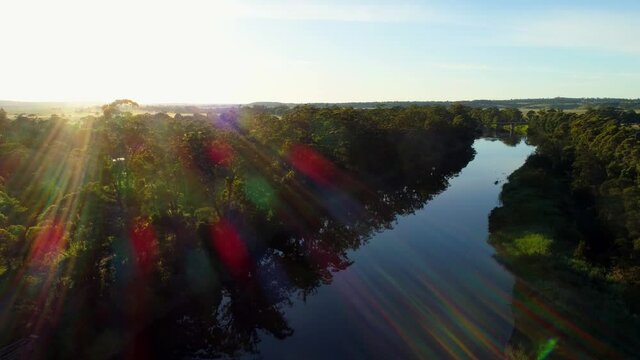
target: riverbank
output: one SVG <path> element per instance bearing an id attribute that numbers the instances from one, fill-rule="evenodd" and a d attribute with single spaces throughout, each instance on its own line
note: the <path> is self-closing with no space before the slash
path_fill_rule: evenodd
<path id="1" fill-rule="evenodd" d="M 629 310 L 624 301 L 624 286 L 611 280 L 605 268 L 597 266 L 587 260 L 586 238 L 598 232 L 594 216 L 572 196 L 567 177 L 553 169 L 551 160 L 543 154 L 538 153 L 529 157 L 525 164 L 511 175 L 502 190 L 501 197 L 502 206 L 493 210 L 490 216 L 490 242 L 497 251 L 496 257 L 517 276 L 513 294 L 513 305 L 514 331 L 507 349 L 507 357 L 514 359 L 541 359 L 553 354 L 560 357 L 579 358 L 630 358 L 640 353 L 640 321 Z"/>

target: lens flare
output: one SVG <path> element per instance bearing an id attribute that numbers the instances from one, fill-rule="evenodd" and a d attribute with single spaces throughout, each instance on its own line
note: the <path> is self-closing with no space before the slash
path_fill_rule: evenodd
<path id="1" fill-rule="evenodd" d="M 133 256 L 138 270 L 141 274 L 148 274 L 153 270 L 158 254 L 157 241 L 154 229 L 148 218 L 138 218 L 133 221 L 129 235 L 133 252 Z"/>
<path id="2" fill-rule="evenodd" d="M 29 261 L 33 266 L 41 266 L 50 265 L 56 256 L 60 254 L 66 244 L 66 239 L 64 235 L 64 228 L 62 224 L 58 223 L 52 223 L 54 224 L 44 226 L 37 230 L 37 234 L 30 252 Z"/>
<path id="3" fill-rule="evenodd" d="M 227 167 L 231 165 L 234 159 L 234 151 L 232 147 L 226 142 L 222 141 L 216 141 L 210 145 L 208 154 L 210 159 L 214 165 L 222 166 Z"/>
<path id="4" fill-rule="evenodd" d="M 276 195 L 275 191 L 268 181 L 262 177 L 256 176 L 252 176 L 247 179 L 244 185 L 244 193 L 250 201 L 260 209 L 264 211 L 274 209 L 276 199 Z"/>
<path id="5" fill-rule="evenodd" d="M 295 169 L 318 183 L 322 185 L 331 185 L 335 183 L 337 172 L 336 167 L 331 162 L 310 146 L 301 144 L 295 144 L 289 149 L 288 156 L 289 160 Z"/>
<path id="6" fill-rule="evenodd" d="M 544 360 L 552 353 L 556 346 L 558 342 L 558 338 L 552 338 L 547 341 L 542 347 L 536 359 L 539 360 Z"/>
<path id="7" fill-rule="evenodd" d="M 249 274 L 250 268 L 250 258 L 247 249 L 238 232 L 231 222 L 226 219 L 221 219 L 212 226 L 211 234 L 213 247 L 223 263 L 231 274 L 237 279 L 241 279 Z"/>

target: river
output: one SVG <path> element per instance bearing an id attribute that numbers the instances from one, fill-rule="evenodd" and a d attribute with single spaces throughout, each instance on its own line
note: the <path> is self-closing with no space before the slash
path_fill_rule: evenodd
<path id="1" fill-rule="evenodd" d="M 493 139 L 484 138 L 474 141 L 475 157 L 457 176 L 449 180 L 449 187 L 412 214 L 398 217 L 392 228 L 374 234 L 366 245 L 347 253 L 353 263 L 346 269 L 335 273 L 331 283 L 320 287 L 312 294 L 291 299 L 282 311 L 294 333 L 282 340 L 260 332 L 256 353 L 247 357 L 259 356 L 271 359 L 388 358 L 496 358 L 501 356 L 513 330 L 511 299 L 515 278 L 494 259 L 495 250 L 488 244 L 488 214 L 498 205 L 501 186 L 508 175 L 522 165 L 534 148 L 522 142 L 513 147 Z"/>

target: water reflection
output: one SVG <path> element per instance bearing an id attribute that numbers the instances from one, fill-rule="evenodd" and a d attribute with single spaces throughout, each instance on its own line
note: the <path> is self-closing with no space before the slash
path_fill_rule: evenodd
<path id="1" fill-rule="evenodd" d="M 302 152 L 292 156 L 310 180 L 304 188 L 294 188 L 279 195 L 276 220 L 282 222 L 281 230 L 274 233 L 261 232 L 261 225 L 243 222 L 243 214 L 229 212 L 223 224 L 214 224 L 200 234 L 204 242 L 213 237 L 213 251 L 204 258 L 215 258 L 214 271 L 220 286 L 209 289 L 212 299 L 204 302 L 202 295 L 186 296 L 184 303 L 172 305 L 171 312 L 143 330 L 147 339 L 173 338 L 171 342 L 163 341 L 153 349 L 159 354 L 206 356 L 257 354 L 263 339 L 284 339 L 305 328 L 290 325 L 286 311 L 295 303 L 313 298 L 324 285 L 332 283 L 336 275 L 354 263 L 351 252 L 366 243 L 373 234 L 391 227 L 398 216 L 412 213 L 448 186 L 448 180 L 473 158 L 473 150 L 468 147 L 449 148 L 435 139 L 403 139 L 402 146 L 388 139 L 368 139 L 378 141 L 377 154 L 368 154 L 366 159 L 372 158 L 378 160 L 366 162 L 344 174 L 333 168 L 318 154 L 307 148 L 293 149 Z M 333 318 L 335 314 L 328 306 L 321 311 Z M 293 353 L 306 350 L 287 345 Z M 320 330 L 316 336 L 333 336 Z M 246 259 L 255 259 L 250 265 Z M 176 319 L 182 319 L 176 327 Z M 226 244 L 221 248 L 215 244 Z"/>
<path id="2" fill-rule="evenodd" d="M 213 222 L 204 213 L 197 230 L 175 218 L 165 217 L 151 223 L 147 216 L 137 216 L 124 226 L 127 235 L 112 239 L 91 258 L 81 260 L 88 264 L 106 254 L 111 264 L 103 273 L 83 273 L 84 262 L 76 264 L 77 273 L 68 275 L 76 283 L 62 293 L 56 288 L 41 288 L 35 304 L 27 304 L 10 312 L 4 309 L 3 343 L 19 334 L 27 339 L 30 329 L 37 329 L 36 349 L 28 357 L 77 357 L 103 358 L 120 357 L 132 359 L 237 356 L 258 353 L 263 340 L 291 338 L 296 332 L 311 329 L 292 325 L 287 311 L 294 303 L 313 298 L 340 273 L 354 264 L 354 252 L 381 230 L 391 228 L 398 217 L 413 213 L 447 187 L 449 182 L 475 155 L 469 141 L 451 141 L 432 133 L 378 134 L 374 132 L 353 140 L 348 164 L 337 167 L 311 148 L 303 145 L 293 146 L 285 158 L 304 177 L 273 186 L 257 169 L 264 168 L 264 159 L 238 152 L 248 164 L 243 190 L 249 201 L 269 212 L 267 218 L 233 206 L 211 210 L 220 212 Z M 232 155 L 225 143 L 215 143 L 205 157 L 219 166 L 214 171 L 224 171 Z M 2 291 L 29 299 L 29 284 Z M 54 223 L 44 240 L 50 246 L 59 246 Z M 322 311 L 332 316 L 340 310 L 326 307 Z M 251 154 L 269 154 L 270 149 L 261 148 Z M 124 170 L 118 183 L 129 181 Z M 316 339 L 332 334 L 318 331 Z M 247 141 L 245 148 L 261 146 Z M 95 223 L 113 221 L 107 216 Z M 290 346 L 293 353 L 302 349 Z M 151 270 L 151 263 L 161 268 Z M 33 326 L 30 317 L 39 324 Z"/>
<path id="3" fill-rule="evenodd" d="M 257 348 L 265 358 L 292 359 L 301 357 L 312 359 L 337 358 L 411 358 L 422 359 L 445 358 L 502 358 L 512 332 L 511 293 L 515 279 L 493 258 L 494 251 L 487 241 L 488 214 L 496 205 L 501 186 L 494 185 L 495 180 L 503 181 L 506 176 L 521 165 L 533 148 L 522 143 L 512 148 L 493 138 L 476 141 L 477 156 L 458 176 L 449 181 L 450 187 L 410 214 L 397 218 L 392 229 L 376 233 L 365 247 L 347 253 L 354 264 L 347 271 L 336 273 L 331 286 L 321 287 L 313 297 L 304 300 L 294 300 L 292 307 L 285 309 L 285 314 L 296 332 L 283 342 L 265 334 Z"/>

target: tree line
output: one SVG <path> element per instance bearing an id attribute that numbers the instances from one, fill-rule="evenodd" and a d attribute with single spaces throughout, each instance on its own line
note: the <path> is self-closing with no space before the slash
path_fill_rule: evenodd
<path id="1" fill-rule="evenodd" d="M 292 296 L 306 297 L 331 280 L 334 273 L 351 265 L 346 251 L 360 247 L 373 232 L 390 227 L 397 216 L 415 211 L 448 185 L 448 180 L 473 158 L 472 142 L 487 125 L 499 118 L 523 116 L 517 110 L 475 109 L 461 105 L 376 109 L 301 106 L 275 112 L 263 107 L 230 108 L 214 113 L 192 114 L 136 113 L 136 102 L 122 99 L 102 107 L 103 115 L 71 121 L 55 115 L 48 118 L 21 115 L 11 119 L 0 110 L 0 295 L 2 300 L 0 346 L 36 334 L 40 350 L 56 356 L 147 356 L 160 355 L 191 356 L 201 350 L 212 356 L 254 351 L 260 330 L 281 338 L 293 333 L 281 311 Z"/>
<path id="2" fill-rule="evenodd" d="M 510 175 L 501 192 L 501 206 L 493 210 L 490 217 L 490 242 L 497 248 L 497 257 L 517 275 L 513 306 L 515 329 L 510 342 L 510 357 L 536 357 L 551 339 L 555 339 L 553 352 L 563 357 L 627 358 L 635 356 L 640 350 L 639 334 L 640 264 L 640 133 L 638 114 L 633 111 L 616 108 L 597 108 L 579 114 L 553 110 L 544 110 L 528 115 L 528 141 L 537 146 L 536 153 L 529 157 L 522 167 Z M 547 307 L 556 310 L 556 315 L 547 312 Z"/>
<path id="3" fill-rule="evenodd" d="M 596 261 L 612 267 L 611 277 L 640 286 L 640 127 L 640 116 L 631 110 L 622 110 L 614 108 L 589 109 L 585 114 L 569 114 L 557 111 L 546 111 L 538 113 L 529 123 L 529 130 L 532 138 L 539 147 L 541 152 L 551 159 L 553 167 L 565 173 L 570 182 L 570 187 L 576 199 L 594 214 L 597 221 L 601 226 L 601 236 L 593 237 L 584 241 L 584 252 Z"/>

